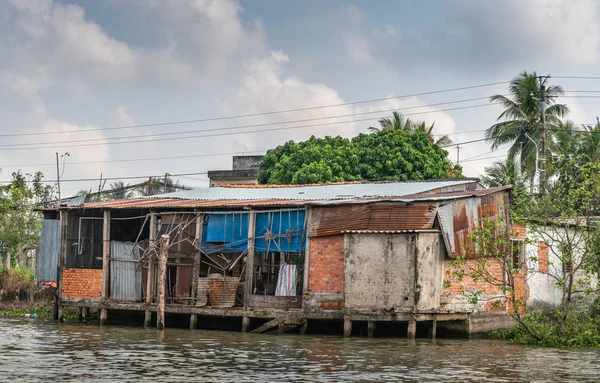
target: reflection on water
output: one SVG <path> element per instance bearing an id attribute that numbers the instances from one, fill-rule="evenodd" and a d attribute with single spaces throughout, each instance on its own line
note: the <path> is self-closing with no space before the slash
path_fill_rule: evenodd
<path id="1" fill-rule="evenodd" d="M 483 340 L 416 340 L 378 338 L 374 339 L 292 335 L 286 336 L 244 334 L 235 332 L 170 329 L 163 332 L 135 327 L 100 327 L 82 324 L 57 324 L 50 320 L 0 319 L 0 377 L 2 381 L 102 380 L 143 381 L 148 380 L 232 382 L 247 381 L 257 382 L 296 381 L 326 382 L 343 381 L 361 382 L 368 381 L 478 381 L 482 380 L 502 382 L 549 381 L 600 381 L 600 350 L 573 350 L 565 353 L 559 350 L 505 345 L 495 341 Z"/>

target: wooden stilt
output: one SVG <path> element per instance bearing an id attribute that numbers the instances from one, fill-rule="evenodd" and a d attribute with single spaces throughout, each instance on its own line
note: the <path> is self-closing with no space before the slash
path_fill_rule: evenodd
<path id="1" fill-rule="evenodd" d="M 165 328 L 165 317 L 164 313 L 165 307 L 165 294 L 166 272 L 170 235 L 162 235 L 160 241 L 160 245 L 158 265 L 157 292 L 158 299 L 157 306 L 157 329 L 161 330 Z"/>
<path id="2" fill-rule="evenodd" d="M 101 326 L 105 326 L 107 323 L 107 309 L 105 308 L 104 308 L 100 309 L 99 325 Z"/>
<path id="3" fill-rule="evenodd" d="M 302 335 L 306 335 L 307 331 L 308 323 L 308 319 L 305 319 L 301 325 L 299 330 L 299 334 Z"/>
<path id="4" fill-rule="evenodd" d="M 190 330 L 195 330 L 197 327 L 197 314 L 191 314 L 190 317 Z"/>
<path id="5" fill-rule="evenodd" d="M 152 314 L 153 313 L 149 310 L 145 310 L 144 325 L 146 328 L 151 326 Z"/>
<path id="6" fill-rule="evenodd" d="M 109 297 L 110 281 L 110 230 L 111 216 L 109 210 L 104 210 L 103 231 L 103 238 L 102 269 L 102 299 L 106 301 Z"/>
<path id="7" fill-rule="evenodd" d="M 243 317 L 242 320 L 242 332 L 248 332 L 250 328 L 250 318 L 248 317 Z"/>
<path id="8" fill-rule="evenodd" d="M 343 336 L 346 337 L 350 337 L 352 332 L 352 321 L 350 320 L 345 319 L 344 322 L 344 327 Z"/>
<path id="9" fill-rule="evenodd" d="M 431 337 L 432 339 L 436 339 L 437 331 L 437 321 L 434 317 L 432 324 L 431 331 Z"/>
<path id="10" fill-rule="evenodd" d="M 86 322 L 89 320 L 89 307 L 83 307 L 81 312 L 82 320 Z"/>
<path id="11" fill-rule="evenodd" d="M 376 322 L 374 321 L 368 321 L 368 337 L 371 338 L 375 336 L 376 326 Z"/>
<path id="12" fill-rule="evenodd" d="M 154 294 L 154 254 L 155 253 L 151 252 L 148 261 L 147 271 L 146 292 L 145 301 L 147 306 L 151 306 Z M 150 217 L 149 240 L 149 245 L 152 250 L 155 245 L 156 238 L 157 220 L 156 214 L 151 214 Z M 144 327 L 151 327 L 152 312 L 148 307 L 145 311 Z"/>
<path id="13" fill-rule="evenodd" d="M 416 321 L 414 320 L 410 320 L 408 323 L 407 338 L 410 339 L 415 339 L 416 337 Z"/>

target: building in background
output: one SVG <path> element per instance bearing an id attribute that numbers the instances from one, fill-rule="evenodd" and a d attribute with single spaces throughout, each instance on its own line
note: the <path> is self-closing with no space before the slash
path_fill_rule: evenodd
<path id="1" fill-rule="evenodd" d="M 262 155 L 254 155 L 252 156 L 233 156 L 233 163 L 232 170 L 220 170 L 208 171 L 209 183 L 210 186 L 225 185 L 247 185 L 258 184 L 258 175 L 259 167 L 263 157 Z"/>

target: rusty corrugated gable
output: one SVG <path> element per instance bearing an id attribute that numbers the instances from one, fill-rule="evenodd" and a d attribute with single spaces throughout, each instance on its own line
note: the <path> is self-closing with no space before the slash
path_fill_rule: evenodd
<path id="1" fill-rule="evenodd" d="M 429 204 L 402 204 L 380 203 L 379 204 L 353 205 L 323 208 L 314 208 L 309 231 L 309 236 L 320 236 L 338 234 L 344 231 L 355 230 L 368 230 L 379 231 L 390 230 L 394 231 L 403 230 L 431 229 L 435 218 L 436 206 Z"/>

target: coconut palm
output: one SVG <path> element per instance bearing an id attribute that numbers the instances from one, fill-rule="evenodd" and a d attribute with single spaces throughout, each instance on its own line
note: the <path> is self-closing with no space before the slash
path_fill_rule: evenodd
<path id="1" fill-rule="evenodd" d="M 133 192 L 132 187 L 128 184 L 126 184 L 122 181 L 111 182 L 110 187 L 111 188 L 110 197 L 113 199 L 127 199 L 133 197 Z"/>
<path id="2" fill-rule="evenodd" d="M 510 161 L 518 159 L 522 173 L 526 173 L 532 185 L 535 176 L 536 162 L 535 164 L 537 146 L 532 141 L 539 142 L 541 131 L 541 121 L 540 114 L 541 103 L 539 98 L 540 86 L 536 72 L 529 73 L 525 71 L 511 81 L 509 88 L 510 98 L 499 94 L 491 97 L 490 102 L 500 104 L 504 110 L 499 116 L 496 123 L 486 130 L 485 136 L 492 145 L 493 150 L 505 145 L 511 145 L 508 154 Z M 556 103 L 556 98 L 563 94 L 562 86 L 552 85 L 546 85 L 547 78 L 543 78 L 542 83 L 547 86 L 545 91 L 546 107 L 546 123 L 549 130 L 547 136 L 550 148 L 553 137 L 553 127 L 560 123 L 560 119 L 570 111 L 566 105 Z"/>
<path id="3" fill-rule="evenodd" d="M 434 138 L 433 131 L 435 123 L 432 123 L 428 128 L 424 121 L 414 124 L 412 129 L 415 131 L 419 131 L 427 134 L 429 138 L 431 143 L 441 146 L 445 146 L 452 145 L 453 142 L 448 135 L 441 135 L 436 141 Z"/>
<path id="4" fill-rule="evenodd" d="M 378 132 L 384 130 L 392 130 L 417 131 L 423 132 L 429 136 L 431 143 L 439 145 L 451 145 L 452 141 L 447 135 L 443 135 L 435 141 L 432 134 L 435 123 L 433 123 L 427 128 L 425 121 L 418 122 L 410 120 L 410 118 L 406 118 L 398 112 L 394 111 L 391 119 L 387 117 L 379 120 L 381 128 L 371 127 L 367 128 L 372 132 Z"/>
<path id="5" fill-rule="evenodd" d="M 516 166 L 516 162 L 506 159 L 507 160 L 494 162 L 493 165 L 485 168 L 485 175 L 482 176 L 482 183 L 487 187 L 495 187 L 507 185 L 519 185 L 523 183 L 519 172 L 519 168 Z"/>

